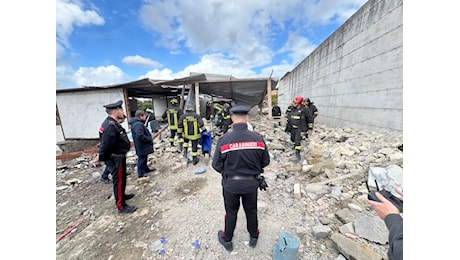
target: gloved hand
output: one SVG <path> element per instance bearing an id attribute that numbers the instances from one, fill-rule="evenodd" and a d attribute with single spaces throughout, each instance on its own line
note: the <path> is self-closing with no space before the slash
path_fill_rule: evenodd
<path id="1" fill-rule="evenodd" d="M 126 158 L 124 154 L 112 154 L 110 158 L 114 160 L 115 164 L 116 167 L 118 168 Z"/>
<path id="2" fill-rule="evenodd" d="M 308 140 L 308 136 L 307 132 L 301 132 L 300 135 L 301 135 L 301 139 L 304 140 Z"/>
<path id="3" fill-rule="evenodd" d="M 259 175 L 258 179 L 257 179 L 259 183 L 259 186 L 258 186 L 260 190 L 262 190 L 266 191 L 266 189 L 268 186 L 268 185 L 265 180 L 264 176 L 260 175 Z"/>

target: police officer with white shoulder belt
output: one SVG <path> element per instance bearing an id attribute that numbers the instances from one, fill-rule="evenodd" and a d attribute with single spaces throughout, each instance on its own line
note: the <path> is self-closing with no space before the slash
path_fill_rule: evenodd
<path id="1" fill-rule="evenodd" d="M 257 200 L 258 188 L 265 191 L 268 186 L 265 181 L 263 176 L 260 175 L 265 167 L 270 163 L 268 148 L 264 140 L 263 136 L 253 131 L 248 130 L 248 113 L 251 107 L 244 105 L 235 105 L 230 111 L 233 124 L 233 131 L 221 136 L 217 143 L 213 159 L 212 166 L 216 171 L 222 174 L 222 179 L 223 195 L 226 214 L 225 219 L 225 230 L 218 230 L 218 240 L 228 252 L 233 250 L 232 240 L 237 218 L 237 213 L 240 206 L 240 200 L 241 198 L 247 221 L 247 229 L 249 233 L 249 246 L 255 248 L 259 234 L 257 210 Z"/>

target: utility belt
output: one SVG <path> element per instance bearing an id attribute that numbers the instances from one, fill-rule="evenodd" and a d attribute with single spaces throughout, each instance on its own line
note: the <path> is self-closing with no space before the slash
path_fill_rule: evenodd
<path id="1" fill-rule="evenodd" d="M 250 180 L 257 179 L 258 175 L 259 174 L 253 175 L 232 175 L 224 174 L 224 178 L 226 179 L 233 180 Z"/>

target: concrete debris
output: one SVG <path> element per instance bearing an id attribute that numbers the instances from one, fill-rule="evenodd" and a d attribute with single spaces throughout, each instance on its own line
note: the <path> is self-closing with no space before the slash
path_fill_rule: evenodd
<path id="1" fill-rule="evenodd" d="M 402 144 L 402 133 L 379 133 L 354 130 L 349 128 L 333 128 L 315 123 L 314 133 L 309 138 L 301 152 L 301 162 L 295 163 L 290 161 L 295 155 L 294 147 L 289 136 L 284 132 L 285 124 L 283 120 L 281 125 L 275 124 L 268 119 L 258 116 L 250 120 L 257 123 L 257 131 L 265 137 L 272 161 L 263 173 L 269 185 L 268 191 L 259 197 L 258 206 L 262 216 L 271 212 L 270 205 L 281 205 L 287 209 L 302 207 L 303 215 L 297 216 L 299 225 L 286 228 L 301 235 L 299 257 L 305 259 L 334 259 L 329 255 L 315 255 L 304 247 L 317 247 L 316 252 L 322 252 L 330 244 L 335 250 L 335 259 L 385 259 L 388 246 L 388 232 L 383 221 L 367 205 L 367 194 L 366 181 L 369 186 L 375 186 L 375 180 L 381 189 L 387 189 L 397 196 L 393 189 L 403 190 L 403 152 L 397 148 Z M 190 165 L 176 147 L 170 147 L 167 134 L 154 140 L 155 153 L 149 156 L 148 164 L 173 174 L 194 166 Z M 71 177 L 74 168 L 86 169 L 91 167 L 90 162 L 95 156 L 85 155 L 56 167 L 57 190 L 64 192 L 70 186 L 82 181 Z M 127 161 L 135 175 L 136 154 L 129 153 Z M 189 202 L 188 197 L 195 191 L 183 188 L 177 191 L 184 195 L 183 200 Z M 137 179 L 138 185 L 150 182 L 150 177 Z M 94 170 L 83 176 L 77 178 L 92 178 Z M 200 153 L 200 169 L 204 166 L 203 157 Z M 219 137 L 213 137 L 213 150 Z M 316 240 L 305 240 L 312 235 Z M 206 165 L 210 170 L 211 158 Z M 199 176 L 211 174 L 209 170 Z M 136 244 L 137 247 L 145 247 L 145 244 Z M 160 246 L 155 244 L 154 251 Z M 213 129 L 208 124 L 207 129 Z"/>

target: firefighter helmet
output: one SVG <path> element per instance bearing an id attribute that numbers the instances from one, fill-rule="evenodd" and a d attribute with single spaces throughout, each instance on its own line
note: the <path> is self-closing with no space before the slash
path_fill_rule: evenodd
<path id="1" fill-rule="evenodd" d="M 303 97 L 299 96 L 298 96 L 294 98 L 293 102 L 297 104 L 301 104 L 303 101 Z"/>

